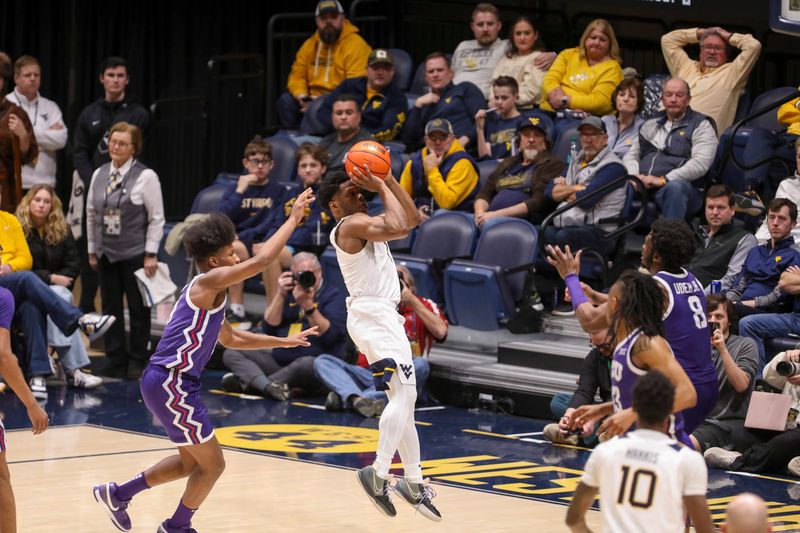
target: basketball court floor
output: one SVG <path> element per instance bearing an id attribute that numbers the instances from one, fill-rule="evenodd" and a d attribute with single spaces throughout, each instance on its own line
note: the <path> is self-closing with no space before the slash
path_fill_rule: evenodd
<path id="1" fill-rule="evenodd" d="M 398 517 L 390 519 L 378 514 L 357 484 L 353 470 L 371 463 L 376 446 L 378 421 L 349 413 L 326 413 L 322 398 L 300 399 L 285 403 L 249 396 L 231 395 L 217 390 L 221 372 L 209 372 L 204 377 L 204 400 L 217 428 L 217 436 L 225 448 L 226 471 L 192 523 L 200 533 L 317 531 L 324 532 L 442 532 L 567 531 L 563 524 L 566 508 L 589 452 L 584 449 L 552 445 L 541 440 L 544 421 L 444 406 L 423 407 L 416 412 L 425 476 L 430 478 L 438 496 L 435 500 L 445 519 L 440 523 L 430 522 L 397 498 Z M 27 428 L 25 409 L 11 392 L 0 395 L 0 412 L 7 430 L 8 458 L 16 497 L 20 532 L 116 532 L 92 497 L 91 486 L 99 481 L 124 481 L 175 450 L 145 409 L 135 382 L 112 382 L 88 393 L 52 386 L 46 407 L 52 426 L 46 433 L 34 437 Z M 711 470 L 709 474 L 709 499 L 715 523 L 723 520 L 725 505 L 732 495 L 745 490 L 758 493 L 769 502 L 773 531 L 800 531 L 800 482 L 787 476 L 754 476 Z M 154 488 L 137 496 L 130 510 L 134 532 L 153 532 L 174 509 L 183 490 L 183 481 Z M 599 532 L 601 519 L 598 511 L 590 513 L 589 524 Z"/>

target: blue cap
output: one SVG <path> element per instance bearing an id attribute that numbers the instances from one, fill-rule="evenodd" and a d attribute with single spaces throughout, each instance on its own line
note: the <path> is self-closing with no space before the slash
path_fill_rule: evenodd
<path id="1" fill-rule="evenodd" d="M 520 130 L 531 127 L 538 129 L 543 133 L 548 141 L 551 141 L 553 126 L 552 120 L 544 114 L 537 111 L 532 112 L 532 113 L 519 117 L 516 131 L 518 135 L 522 131 Z"/>

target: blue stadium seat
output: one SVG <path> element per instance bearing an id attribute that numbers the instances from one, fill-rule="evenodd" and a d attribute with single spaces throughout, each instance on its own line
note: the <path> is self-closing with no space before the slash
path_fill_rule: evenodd
<path id="1" fill-rule="evenodd" d="M 479 174 L 479 182 L 480 186 L 484 186 L 483 185 L 491 174 L 499 164 L 499 160 L 489 159 L 478 162 Z"/>
<path id="2" fill-rule="evenodd" d="M 487 221 L 482 230 L 472 261 L 455 260 L 444 270 L 444 288 L 447 313 L 451 323 L 482 331 L 500 330 L 506 321 L 516 315 L 516 302 L 521 298 L 525 275 L 525 266 L 533 264 L 537 251 L 537 231 L 528 221 L 515 218 L 498 218 Z"/>
<path id="3" fill-rule="evenodd" d="M 392 56 L 395 71 L 394 80 L 400 90 L 405 92 L 409 87 L 412 81 L 413 67 L 413 62 L 409 53 L 403 49 L 393 48 L 389 50 Z"/>
<path id="4" fill-rule="evenodd" d="M 441 274 L 444 264 L 454 258 L 471 258 L 477 242 L 477 229 L 472 215 L 464 212 L 454 211 L 440 211 L 419 226 L 410 255 L 395 254 L 396 262 L 408 268 L 414 277 L 418 294 L 442 304 Z"/>
<path id="5" fill-rule="evenodd" d="M 165 263 L 169 267 L 171 280 L 180 288 L 187 284 L 190 263 L 186 256 L 184 246 L 180 247 L 175 255 L 170 255 L 165 251 L 164 246 L 168 235 L 176 224 L 173 222 L 166 222 L 164 226 L 163 234 L 158 253 L 158 261 Z"/>
<path id="6" fill-rule="evenodd" d="M 411 231 L 408 234 L 405 238 L 401 239 L 393 240 L 389 241 L 389 247 L 393 254 L 406 253 L 410 253 L 417 234 L 417 230 L 416 228 Z"/>
<path id="7" fill-rule="evenodd" d="M 319 114 L 327 96 L 325 95 L 311 101 L 308 105 L 300 126 L 300 133 L 304 135 L 316 135 L 323 136 L 330 132 L 331 128 L 325 125 L 319 118 Z"/>
<path id="8" fill-rule="evenodd" d="M 402 174 L 402 172 L 410 158 L 410 155 L 400 152 L 392 150 L 390 153 L 391 161 L 391 166 L 392 172 L 396 180 L 399 182 Z"/>
<path id="9" fill-rule="evenodd" d="M 425 78 L 424 61 L 417 66 L 415 70 L 414 76 L 408 89 L 407 92 L 414 96 L 415 98 L 427 92 L 428 87 Z"/>
<path id="10" fill-rule="evenodd" d="M 580 150 L 580 145 L 578 128 L 578 124 L 577 124 L 562 131 L 558 138 L 554 139 L 551 152 L 564 162 L 566 162 L 570 152 L 570 141 L 574 138 L 578 143 L 578 147 Z"/>
<path id="11" fill-rule="evenodd" d="M 215 179 L 213 183 L 215 185 L 229 185 L 237 181 L 241 174 L 230 173 L 224 172 L 220 172 Z M 245 172 L 244 170 L 241 172 Z"/>
<path id="12" fill-rule="evenodd" d="M 347 295 L 349 294 L 346 288 L 337 259 L 335 250 L 332 246 L 328 246 L 319 258 L 322 268 L 324 280 L 324 283 L 339 289 L 343 294 Z"/>
<path id="13" fill-rule="evenodd" d="M 209 213 L 218 212 L 220 202 L 225 192 L 229 190 L 228 185 L 219 184 L 215 183 L 201 190 L 195 197 L 191 209 L 191 213 Z"/>
<path id="14" fill-rule="evenodd" d="M 283 181 L 292 181 L 296 180 L 296 171 L 295 152 L 298 146 L 290 137 L 281 135 L 277 135 L 264 139 L 272 146 L 273 154 L 274 166 L 270 174 L 271 178 Z"/>
<path id="15" fill-rule="evenodd" d="M 750 113 L 792 93 L 796 91 L 796 87 L 779 87 L 765 92 L 757 96 L 750 107 Z M 777 121 L 777 110 L 773 110 L 758 117 L 748 122 L 746 126 L 753 127 L 759 127 L 767 129 L 771 131 L 784 131 L 786 126 Z"/>

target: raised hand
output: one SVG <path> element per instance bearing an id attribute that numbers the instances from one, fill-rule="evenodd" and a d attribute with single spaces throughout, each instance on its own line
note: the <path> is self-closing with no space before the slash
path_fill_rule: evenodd
<path id="1" fill-rule="evenodd" d="M 384 180 L 372 174 L 367 164 L 365 164 L 363 169 L 359 166 L 354 166 L 350 177 L 351 181 L 360 188 L 373 192 L 378 192 L 385 184 Z"/>
<path id="2" fill-rule="evenodd" d="M 296 199 L 292 206 L 291 212 L 289 217 L 294 219 L 298 226 L 306 215 L 306 207 L 310 205 L 314 200 L 313 191 L 311 187 L 309 187 L 302 192 Z"/>
<path id="3" fill-rule="evenodd" d="M 310 346 L 309 336 L 319 336 L 318 327 L 317 325 L 296 334 L 287 336 L 284 340 L 284 347 L 292 347 L 303 346 L 305 347 Z"/>
<path id="4" fill-rule="evenodd" d="M 573 256 L 568 244 L 563 252 L 558 246 L 552 245 L 547 245 L 546 249 L 548 253 L 546 260 L 551 266 L 555 267 L 562 279 L 564 279 L 570 274 L 579 274 L 580 270 L 580 259 L 582 252 L 580 250 Z"/>

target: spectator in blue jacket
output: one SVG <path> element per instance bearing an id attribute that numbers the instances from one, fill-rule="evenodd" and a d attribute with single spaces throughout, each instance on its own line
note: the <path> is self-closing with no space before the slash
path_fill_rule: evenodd
<path id="1" fill-rule="evenodd" d="M 234 243 L 234 248 L 241 261 L 251 257 L 253 243 L 258 241 L 259 234 L 258 227 L 268 219 L 275 206 L 282 206 L 286 200 L 287 192 L 286 188 L 275 180 L 270 180 L 269 174 L 274 165 L 271 145 L 257 136 L 246 145 L 242 162 L 246 172 L 230 185 L 230 190 L 223 195 L 219 205 L 219 211 L 229 217 L 236 227 L 238 238 Z M 230 312 L 229 321 L 235 329 L 249 329 L 251 325 L 246 318 L 243 302 L 243 282 L 229 287 Z"/>
<path id="2" fill-rule="evenodd" d="M 769 203 L 767 221 L 771 239 L 766 243 L 752 248 L 749 252 L 737 281 L 726 293 L 727 298 L 734 302 L 738 315 L 745 316 L 760 313 L 774 313 L 789 305 L 788 297 L 781 289 L 779 282 L 782 273 L 792 266 L 800 264 L 800 256 L 794 247 L 794 240 L 791 233 L 797 222 L 797 206 L 790 200 L 783 198 L 776 198 Z"/>
<path id="3" fill-rule="evenodd" d="M 417 98 L 410 112 L 402 133 L 402 137 L 409 150 L 415 149 L 421 145 L 426 124 L 436 118 L 446 119 L 452 126 L 456 137 L 462 147 L 466 148 L 475 143 L 476 135 L 474 118 L 479 110 L 485 108 L 486 100 L 480 89 L 471 82 L 453 83 L 454 74 L 449 58 L 441 52 L 434 52 L 425 59 L 425 80 L 430 89 L 428 93 Z"/>
<path id="4" fill-rule="evenodd" d="M 394 81 L 395 69 L 391 53 L 384 49 L 375 49 L 370 53 L 366 70 L 366 76 L 346 79 L 324 98 L 323 102 L 316 114 L 318 121 L 325 126 L 325 130 L 317 133 L 326 134 L 333 132 L 332 113 L 333 103 L 338 96 L 345 94 L 353 95 L 361 109 L 361 126 L 372 134 L 379 141 L 391 141 L 397 137 L 406 119 L 406 113 L 408 105 L 406 97 Z"/>
<path id="5" fill-rule="evenodd" d="M 284 401 L 290 398 L 294 387 L 305 392 L 313 392 L 321 388 L 321 382 L 315 377 L 313 369 L 314 358 L 323 353 L 340 357 L 347 337 L 345 295 L 332 285 L 325 285 L 321 266 L 316 256 L 303 251 L 293 257 L 290 269 L 279 277 L 279 291 L 271 300 L 265 316 L 264 333 L 282 337 L 300 328 L 318 327 L 319 335 L 310 340 L 310 346 L 290 349 L 278 348 L 263 350 L 243 350 L 229 349 L 224 352 L 223 361 L 233 371 L 222 378 L 222 388 L 229 392 L 251 392 Z"/>

